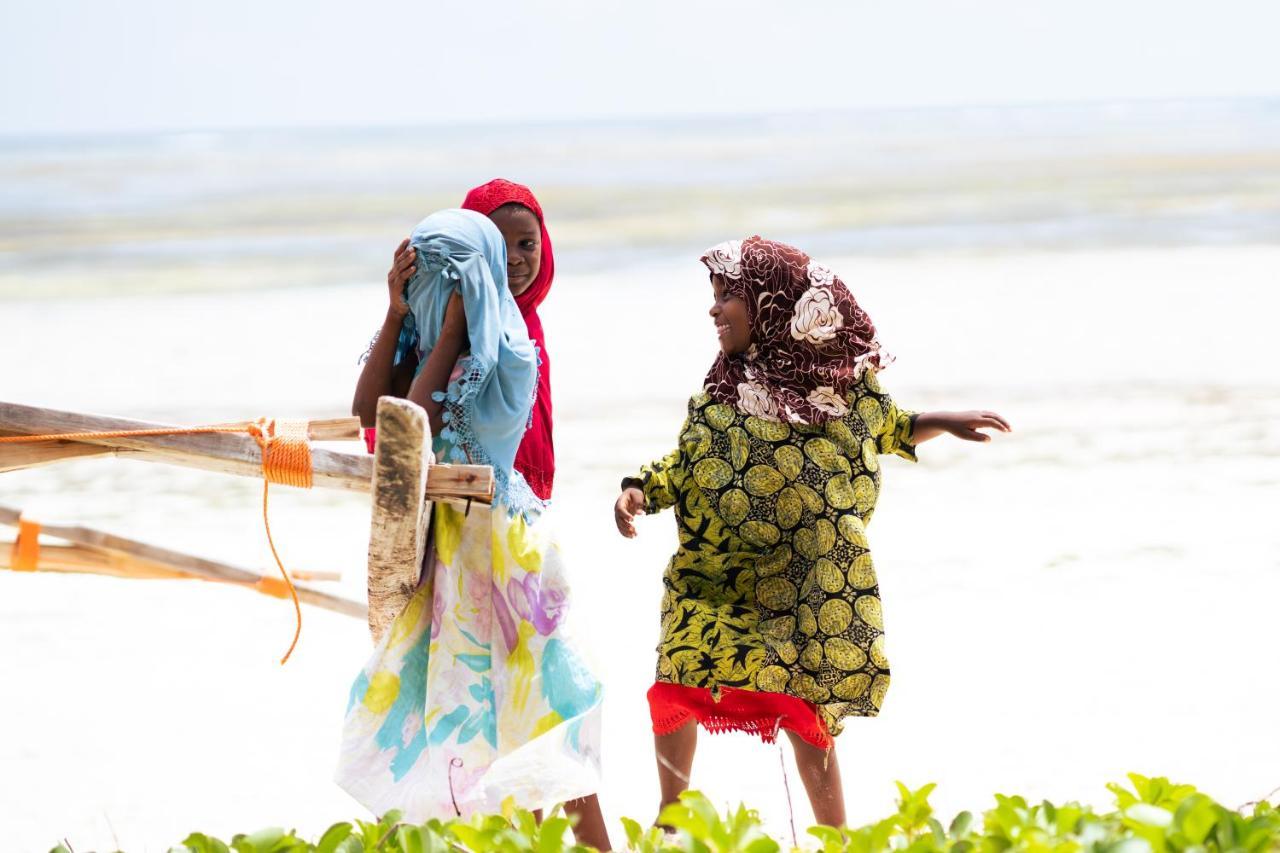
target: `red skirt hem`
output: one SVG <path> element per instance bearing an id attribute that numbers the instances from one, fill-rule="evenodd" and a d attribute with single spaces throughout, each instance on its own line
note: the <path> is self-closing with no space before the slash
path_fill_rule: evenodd
<path id="1" fill-rule="evenodd" d="M 670 734 L 694 719 L 711 734 L 738 731 L 760 737 L 764 743 L 775 743 L 779 729 L 791 731 L 809 744 L 822 749 L 833 747 L 833 739 L 813 704 L 797 697 L 784 694 L 721 687 L 719 701 L 712 697 L 711 690 L 656 681 L 647 693 L 654 733 L 660 735 Z"/>

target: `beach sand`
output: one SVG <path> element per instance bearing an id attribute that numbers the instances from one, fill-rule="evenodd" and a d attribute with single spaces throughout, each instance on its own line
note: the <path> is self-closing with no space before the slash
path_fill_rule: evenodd
<path id="1" fill-rule="evenodd" d="M 1105 784 L 1131 770 L 1193 782 L 1230 805 L 1260 797 L 1280 784 L 1274 603 L 1280 596 L 1280 380 L 1275 325 L 1280 247 L 1226 247 L 824 259 L 848 281 L 898 360 L 881 380 L 907 408 L 994 408 L 1016 427 L 986 447 L 940 439 L 922 448 L 920 465 L 889 460 L 871 538 L 881 581 L 894 681 L 880 719 L 850 722 L 838 745 L 852 824 L 890 810 L 896 781 L 940 783 L 933 800 L 941 814 L 989 805 L 992 791 L 1106 804 Z M 223 835 L 283 823 L 311 835 L 362 810 L 330 781 L 347 689 L 370 648 L 365 625 L 309 608 L 294 659 L 278 666 L 294 626 L 288 603 L 209 584 L 0 573 L 0 815 L 7 850 L 46 850 L 65 836 L 78 849 L 164 850 L 193 829 Z M 558 458 L 557 510 L 574 579 L 576 629 L 594 652 L 607 690 L 604 805 L 617 841 L 620 815 L 651 819 L 657 792 L 643 695 L 652 677 L 662 570 L 675 542 L 671 517 L 644 519 L 637 541 L 620 539 L 610 517 L 619 477 L 672 448 L 685 408 L 715 352 L 705 273 L 691 260 L 560 277 L 543 313 L 553 361 Z M 384 288 L 377 284 L 253 292 L 8 301 L 0 314 L 0 363 L 7 364 L 0 399 L 178 422 L 346 414 L 360 354 L 381 317 Z M 88 460 L 0 477 L 0 503 L 21 506 L 37 518 L 84 523 L 210 557 L 268 568 L 257 482 L 123 460 Z M 272 529 L 288 566 L 343 570 L 342 591 L 361 597 L 368 509 L 359 495 L 272 489 Z M 789 832 L 778 750 L 739 735 L 703 736 L 693 782 L 719 803 L 754 805 L 774 832 Z M 787 757 L 798 825 L 810 817 Z"/>

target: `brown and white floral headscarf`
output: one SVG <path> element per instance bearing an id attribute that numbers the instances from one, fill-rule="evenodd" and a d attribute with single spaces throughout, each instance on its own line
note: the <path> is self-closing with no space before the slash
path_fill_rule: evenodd
<path id="1" fill-rule="evenodd" d="M 748 352 L 734 356 L 720 354 L 706 377 L 705 386 L 711 397 L 751 415 L 774 421 L 820 424 L 847 413 L 846 395 L 867 369 L 878 370 L 890 364 L 891 357 L 881 351 L 873 325 L 840 278 L 800 250 L 788 245 L 754 236 L 742 241 L 729 241 L 710 248 L 700 259 L 710 271 L 723 277 L 726 294 L 745 300 L 753 341 Z"/>

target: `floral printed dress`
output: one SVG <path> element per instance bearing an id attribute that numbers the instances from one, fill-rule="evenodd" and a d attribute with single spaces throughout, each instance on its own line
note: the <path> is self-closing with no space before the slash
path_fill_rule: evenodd
<path id="1" fill-rule="evenodd" d="M 338 782 L 377 815 L 396 807 L 411 821 L 500 809 L 509 804 L 536 809 L 599 790 L 601 688 L 563 631 L 569 596 L 558 549 L 550 535 L 546 516 L 530 524 L 520 513 L 510 516 L 504 507 L 465 507 L 437 503 L 432 521 L 433 545 L 421 587 L 384 637 L 350 690 Z"/>
<path id="2" fill-rule="evenodd" d="M 419 368 L 439 338 L 450 299 L 462 296 L 469 351 L 457 361 L 446 388 L 432 395 L 442 408 L 443 429 L 432 440 L 437 459 L 448 462 L 491 465 L 495 482 L 494 506 L 435 504 L 419 589 L 379 642 L 353 684 L 346 710 L 337 782 L 376 814 L 398 808 L 411 822 L 516 806 L 538 808 L 599 791 L 601 687 L 572 645 L 566 630 L 568 587 L 546 506 L 513 464 L 535 404 L 539 373 L 537 351 L 506 281 L 506 247 L 501 233 L 487 217 L 469 210 L 445 210 L 424 218 L 409 239 L 419 266 L 404 292 L 411 313 L 404 318 L 399 343 L 415 352 Z"/>
<path id="3" fill-rule="evenodd" d="M 462 293 L 470 351 L 457 362 L 446 389 L 435 394 L 445 426 L 432 441 L 437 458 L 445 462 L 491 465 L 496 483 L 493 507 L 436 503 L 419 589 L 379 642 L 350 689 L 336 781 L 377 815 L 396 808 L 413 822 L 517 806 L 537 809 L 599 791 L 601 687 L 566 634 L 568 587 L 548 508 L 512 464 L 536 397 L 537 355 L 506 283 L 503 236 L 485 216 L 469 211 L 442 211 L 424 220 L 413 233 L 420 268 L 405 293 L 415 323 L 401 332 L 418 349 L 419 365 L 439 333 L 450 293 Z"/>
<path id="4" fill-rule="evenodd" d="M 627 482 L 643 489 L 649 513 L 674 506 L 680 544 L 665 573 L 656 684 L 708 689 L 717 701 L 726 692 L 733 694 L 729 720 L 718 714 L 713 729 L 735 728 L 765 735 L 739 691 L 753 691 L 763 699 L 790 697 L 807 702 L 830 735 L 839 734 L 844 717 L 877 715 L 890 682 L 879 590 L 865 529 L 875 508 L 880 482 L 879 454 L 891 453 L 915 461 L 910 438 L 914 416 L 880 389 L 874 371 L 867 371 L 848 395 L 845 415 L 821 425 L 788 424 L 751 415 L 702 394 L 692 397 L 677 449 Z M 660 725 L 654 691 L 650 692 L 656 732 Z M 756 702 L 775 710 L 779 703 Z"/>

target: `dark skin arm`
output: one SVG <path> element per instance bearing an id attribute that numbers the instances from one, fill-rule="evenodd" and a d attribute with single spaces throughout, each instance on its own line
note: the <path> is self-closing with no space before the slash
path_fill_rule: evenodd
<path id="1" fill-rule="evenodd" d="M 912 443 L 917 445 L 944 434 L 950 434 L 967 441 L 987 442 L 991 441 L 991 435 L 978 431 L 982 429 L 994 429 L 1003 432 L 1011 432 L 1012 428 L 1004 418 L 995 412 L 972 410 L 955 412 L 937 411 L 918 414 L 914 422 L 911 439 Z M 627 538 L 636 537 L 635 518 L 644 514 L 645 498 L 641 488 L 630 486 L 624 489 L 615 503 L 615 523 L 621 535 Z"/>
<path id="2" fill-rule="evenodd" d="M 991 436 L 978 430 L 986 428 L 995 429 L 1006 433 L 1012 431 L 1011 426 L 1002 416 L 990 411 L 971 410 L 955 412 L 940 411 L 919 413 L 916 417 L 912 431 L 911 442 L 917 445 L 944 434 L 950 434 L 963 440 L 979 442 L 990 442 Z"/>
<path id="3" fill-rule="evenodd" d="M 431 398 L 432 393 L 446 390 L 451 374 L 460 356 L 467 350 L 469 342 L 467 334 L 466 319 L 461 295 L 455 292 L 450 298 L 439 338 L 410 387 L 406 397 L 411 401 L 423 407 L 427 413 L 433 435 L 438 435 L 444 426 L 441 417 L 442 405 Z"/>
<path id="4" fill-rule="evenodd" d="M 439 338 L 416 377 L 418 361 L 412 353 L 398 365 L 393 365 L 396 344 L 401 326 L 410 309 L 403 297 L 404 284 L 411 278 L 416 268 L 416 252 L 409 250 L 407 238 L 397 248 L 387 279 L 389 302 L 384 322 L 359 378 L 352 404 L 352 414 L 359 417 L 363 426 L 372 428 L 376 423 L 377 400 L 382 396 L 394 396 L 408 399 L 422 406 L 427 413 L 433 434 L 438 434 L 443 426 L 441 418 L 442 405 L 431 399 L 433 392 L 444 391 L 457 360 L 468 348 L 465 314 L 461 297 L 458 293 L 451 294 Z"/>
<path id="5" fill-rule="evenodd" d="M 416 252 L 409 250 L 409 242 L 406 238 L 397 248 L 392 267 L 387 276 L 389 302 L 383 324 L 358 380 L 352 404 L 352 414 L 360 418 L 363 427 L 375 426 L 377 401 L 380 396 L 404 397 L 408 394 L 417 364 L 416 359 L 412 354 L 397 366 L 393 366 L 396 345 L 401 326 L 409 308 L 403 297 L 404 284 L 412 275 L 416 267 Z"/>

